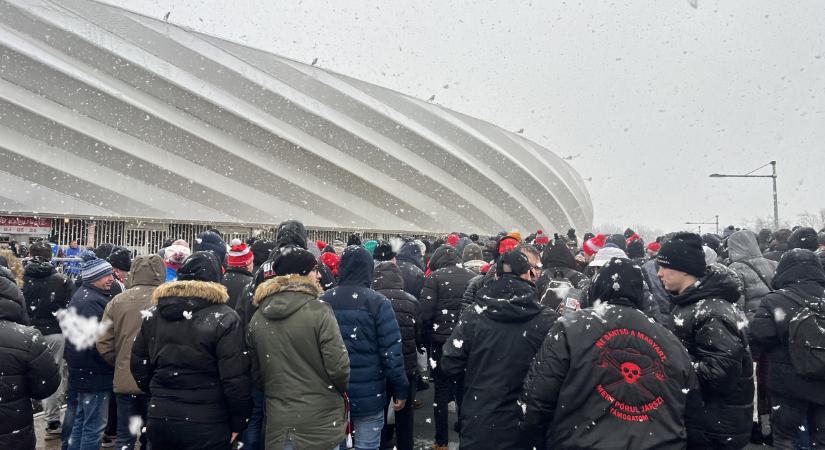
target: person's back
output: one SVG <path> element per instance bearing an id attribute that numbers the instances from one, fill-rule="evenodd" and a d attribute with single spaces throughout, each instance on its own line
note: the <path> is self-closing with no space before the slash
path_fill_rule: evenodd
<path id="1" fill-rule="evenodd" d="M 395 409 L 403 408 L 407 397 L 408 381 L 405 374 L 400 331 L 390 303 L 385 297 L 371 289 L 374 265 L 372 256 L 361 246 L 350 246 L 344 251 L 339 269 L 339 281 L 338 286 L 324 293 L 321 299 L 332 305 L 350 359 L 351 369 L 349 396 L 351 403 L 351 414 L 356 432 L 356 447 L 371 448 L 378 445 L 384 420 L 383 415 L 387 380 L 392 386 L 396 401 Z"/>
<path id="2" fill-rule="evenodd" d="M 731 262 L 729 267 L 736 272 L 743 284 L 744 305 L 741 305 L 747 316 L 752 317 L 764 297 L 772 291 L 771 283 L 778 263 L 762 256 L 756 236 L 752 231 L 742 230 L 732 234 L 727 241 L 728 254 Z"/>
<path id="3" fill-rule="evenodd" d="M 791 321 L 798 315 L 804 303 L 816 303 L 823 305 L 825 294 L 825 274 L 817 256 L 807 250 L 797 249 L 788 251 L 782 257 L 772 282 L 776 290 L 764 297 L 749 325 L 749 336 L 754 347 L 760 350 L 767 362 L 767 383 L 772 405 L 771 418 L 775 448 L 796 448 L 799 444 L 799 431 L 808 417 L 807 427 L 816 446 L 825 446 L 825 374 L 819 379 L 807 378 L 799 375 L 792 364 L 789 343 Z"/>
<path id="4" fill-rule="evenodd" d="M 565 301 L 567 296 L 565 292 L 560 292 L 556 286 L 562 286 L 570 292 L 570 290 L 580 290 L 584 285 L 585 275 L 578 271 L 575 258 L 568 246 L 561 242 L 556 242 L 551 246 L 547 246 L 542 253 L 542 274 L 536 282 L 538 297 L 541 304 L 552 308 L 559 312 L 565 311 Z M 581 297 L 579 297 L 579 306 L 584 306 L 580 304 Z"/>
<path id="5" fill-rule="evenodd" d="M 561 449 L 684 449 L 686 444 L 686 427 L 685 416 L 688 395 L 697 384 L 689 356 L 676 337 L 662 325 L 650 319 L 639 309 L 643 302 L 643 278 L 640 268 L 627 259 L 613 258 L 602 269 L 590 287 L 589 297 L 599 300 L 597 305 L 564 316 L 550 329 L 526 377 L 520 405 L 524 415 L 524 433 L 539 438 L 546 436 L 548 448 Z"/>
<path id="6" fill-rule="evenodd" d="M 530 267 L 526 256 L 516 249 L 502 257 L 508 265 L 507 271 L 482 289 L 477 308 L 467 308 L 444 348 L 440 363 L 441 371 L 448 376 L 464 375 L 464 387 L 462 407 L 460 413 L 460 440 L 462 449 L 516 449 L 527 448 L 526 436 L 519 432 L 520 409 L 517 402 L 530 363 L 558 315 L 551 309 L 540 306 L 537 302 L 534 283 L 520 277 L 529 275 Z M 513 264 L 507 258 L 519 260 Z"/>
<path id="7" fill-rule="evenodd" d="M 211 250 L 192 253 L 178 272 L 178 281 L 162 284 L 153 293 L 152 302 L 156 306 L 149 310 L 133 345 L 131 360 L 131 371 L 139 388 L 151 395 L 151 405 L 148 415 L 148 437 L 153 448 L 199 449 L 226 448 L 231 437 L 243 429 L 250 412 L 248 358 L 244 351 L 243 334 L 238 315 L 225 304 L 228 298 L 226 290 L 220 283 L 220 265 Z"/>
<path id="8" fill-rule="evenodd" d="M 350 368 L 349 359 L 333 312 L 328 304 L 317 300 L 323 291 L 318 282 L 317 261 L 313 255 L 303 249 L 291 251 L 275 260 L 276 276 L 267 280 L 256 290 L 254 302 L 260 306 L 250 322 L 247 337 L 254 379 L 264 392 L 266 399 L 266 448 L 284 448 L 288 442 L 298 448 L 331 449 L 344 439 L 346 428 L 343 394 L 348 389 Z"/>
<path id="9" fill-rule="evenodd" d="M 420 299 L 421 292 L 424 282 L 424 272 L 423 259 L 420 248 L 414 241 L 408 241 L 403 243 L 399 249 L 396 257 L 398 266 L 401 272 L 404 282 L 404 290 L 417 299 Z"/>
<path id="10" fill-rule="evenodd" d="M 425 278 L 420 299 L 423 325 L 423 332 L 434 347 L 443 345 L 452 332 L 463 309 L 468 305 L 464 303 L 463 295 L 468 284 L 476 275 L 471 271 L 461 267 L 462 261 L 454 248 L 448 245 L 443 245 L 435 251 L 430 261 L 431 274 Z M 441 353 L 434 350 L 434 354 Z"/>
<path id="11" fill-rule="evenodd" d="M 61 375 L 53 358 L 49 353 L 45 342 L 40 332 L 23 324 L 23 306 L 19 302 L 20 291 L 10 271 L 4 267 L 0 267 L 0 373 L 0 449 L 35 450 L 35 432 L 33 426 L 33 415 L 31 398 L 44 399 L 56 391 L 61 382 Z"/>

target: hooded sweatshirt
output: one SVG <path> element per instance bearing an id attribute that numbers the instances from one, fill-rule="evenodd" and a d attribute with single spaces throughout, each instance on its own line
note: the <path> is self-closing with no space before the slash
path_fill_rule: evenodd
<path id="1" fill-rule="evenodd" d="M 742 230 L 732 234 L 727 241 L 728 252 L 731 263 L 729 267 L 736 272 L 743 284 L 744 292 L 743 299 L 745 303 L 739 306 L 745 311 L 748 317 L 753 317 L 762 299 L 772 291 L 771 284 L 778 263 L 763 257 L 759 248 L 757 237 L 752 231 Z"/>
<path id="2" fill-rule="evenodd" d="M 430 341 L 436 345 L 443 345 L 452 332 L 455 324 L 458 320 L 462 310 L 466 307 L 463 296 L 468 284 L 475 274 L 461 266 L 461 259 L 454 248 L 448 245 L 443 245 L 435 251 L 430 261 L 431 274 L 425 278 L 421 296 L 421 306 L 423 327 L 422 332 L 425 341 Z"/>

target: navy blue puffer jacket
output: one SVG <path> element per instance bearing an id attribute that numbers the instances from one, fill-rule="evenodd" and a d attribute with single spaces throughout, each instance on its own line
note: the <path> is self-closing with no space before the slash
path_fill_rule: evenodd
<path id="1" fill-rule="evenodd" d="M 401 342 L 401 334 L 390 301 L 370 288 L 373 276 L 373 258 L 362 246 L 350 246 L 344 251 L 339 268 L 339 285 L 335 288 L 325 292 L 321 298 L 332 306 L 349 355 L 351 368 L 349 394 L 352 417 L 373 415 L 383 410 L 385 402 L 387 380 L 392 387 L 398 400 L 406 400 L 406 394 L 409 386 L 405 371 Z"/>

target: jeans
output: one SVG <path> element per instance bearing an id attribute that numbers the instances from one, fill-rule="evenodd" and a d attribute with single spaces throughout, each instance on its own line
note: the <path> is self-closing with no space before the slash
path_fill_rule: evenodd
<path id="1" fill-rule="evenodd" d="M 256 387 L 252 386 L 251 392 L 253 403 L 253 407 L 251 417 L 247 424 L 246 428 L 238 438 L 243 444 L 244 450 L 263 450 L 263 434 L 265 427 L 266 416 L 265 411 L 265 398 L 263 392 Z"/>
<path id="2" fill-rule="evenodd" d="M 356 450 L 380 450 L 381 435 L 384 424 L 384 410 L 372 415 L 360 417 L 352 417 L 351 419 L 353 430 L 353 443 Z M 342 450 L 346 450 L 346 442 L 343 442 L 338 449 Z"/>
<path id="3" fill-rule="evenodd" d="M 385 424 L 382 433 L 382 448 L 389 448 L 389 444 L 392 440 L 393 435 L 396 435 L 395 448 L 398 450 L 413 450 L 414 442 L 414 403 L 417 387 L 415 382 L 411 381 L 407 396 L 405 407 L 399 411 L 395 411 L 395 424 Z M 390 405 L 390 401 L 393 396 L 391 388 L 388 383 L 387 392 L 387 402 L 385 406 L 385 411 Z M 409 380 L 415 380 L 415 376 L 408 376 Z"/>
<path id="4" fill-rule="evenodd" d="M 60 408 L 64 401 L 66 393 L 67 383 L 67 377 L 66 364 L 63 357 L 65 345 L 65 337 L 59 333 L 46 335 L 45 334 L 44 339 L 48 350 L 58 367 L 61 378 L 60 384 L 57 390 L 53 394 L 42 401 L 42 407 L 44 411 L 44 418 L 47 424 L 60 422 Z"/>
<path id="5" fill-rule="evenodd" d="M 136 440 L 137 435 L 132 433 L 134 431 L 141 431 L 130 429 L 137 424 L 141 424 L 140 429 L 143 429 L 147 420 L 147 414 L 149 403 L 149 396 L 145 395 L 121 394 L 116 394 L 116 403 L 118 420 L 116 430 L 117 437 L 115 443 L 115 448 L 119 450 L 133 450 Z M 141 432 L 140 437 L 141 449 L 145 450 L 148 448 L 146 444 L 146 433 Z"/>
<path id="6" fill-rule="evenodd" d="M 774 403 L 774 408 L 772 412 L 772 420 L 774 440 L 774 448 L 778 450 L 796 450 L 800 443 L 800 431 L 809 431 L 811 444 L 814 448 L 825 447 L 825 405 L 816 405 L 806 401 L 774 396 L 772 399 Z M 805 424 L 807 418 L 807 427 Z"/>
<path id="7" fill-rule="evenodd" d="M 61 450 L 67 450 L 72 431 L 77 405 L 77 392 L 69 389 L 67 393 L 67 406 L 63 421 L 61 436 L 62 441 Z"/>
<path id="8" fill-rule="evenodd" d="M 109 401 L 111 393 L 107 391 L 101 391 L 97 392 L 77 392 L 77 405 L 68 450 L 99 450 L 103 434 L 107 424 Z"/>

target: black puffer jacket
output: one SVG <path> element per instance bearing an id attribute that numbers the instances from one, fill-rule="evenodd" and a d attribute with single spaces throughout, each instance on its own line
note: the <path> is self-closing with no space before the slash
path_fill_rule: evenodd
<path id="1" fill-rule="evenodd" d="M 549 332 L 525 380 L 522 402 L 525 435 L 546 436 L 549 449 L 684 449 L 687 435 L 684 416 L 689 392 L 698 385 L 689 356 L 677 338 L 661 324 L 650 320 L 640 310 L 643 287 L 641 269 L 626 259 L 612 259 L 590 286 L 590 297 L 602 300 L 601 306 L 578 311 L 561 318 Z"/>
<path id="2" fill-rule="evenodd" d="M 740 286 L 735 274 L 729 269 L 719 264 L 711 264 L 701 279 L 682 293 L 673 297 L 675 332 L 693 359 L 701 387 L 701 406 L 691 406 L 688 410 L 689 441 L 696 446 L 710 448 L 713 443 L 724 443 L 731 448 L 741 448 L 748 442 L 751 429 L 754 391 L 753 366 L 745 329 L 747 323 L 735 305 L 741 294 Z"/>
<path id="3" fill-rule="evenodd" d="M 573 255 L 568 247 L 563 242 L 559 241 L 551 246 L 545 247 L 541 259 L 543 270 L 542 274 L 536 282 L 537 291 L 539 300 L 545 297 L 549 283 L 554 280 L 568 280 L 573 287 L 582 289 L 585 285 L 586 276 L 577 270 L 578 266 Z"/>
<path id="4" fill-rule="evenodd" d="M 404 290 L 412 295 L 419 300 L 424 282 L 424 269 L 423 260 L 419 246 L 411 241 L 407 241 L 401 246 L 396 257 L 397 263 L 404 281 Z"/>
<path id="5" fill-rule="evenodd" d="M 493 281 L 482 290 L 479 303 L 465 310 L 450 339 L 444 345 L 440 366 L 443 373 L 448 376 L 464 375 L 465 383 L 461 413 L 461 449 L 519 449 L 528 448 L 526 437 L 518 428 L 520 409 L 517 401 L 522 388 L 524 377 L 535 354 L 558 315 L 552 310 L 537 304 L 534 285 L 511 274 L 506 274 L 501 278 Z"/>
<path id="6" fill-rule="evenodd" d="M 423 324 L 422 334 L 425 340 L 435 345 L 443 345 L 452 332 L 456 322 L 465 306 L 463 296 L 468 283 L 476 275 L 461 266 L 462 259 L 458 255 L 455 249 L 448 245 L 443 245 L 434 252 L 429 265 L 432 273 L 425 279 L 421 297 L 421 316 Z"/>
<path id="7" fill-rule="evenodd" d="M 252 281 L 252 275 L 246 268 L 236 267 L 228 267 L 224 275 L 221 283 L 227 288 L 229 299 L 226 305 L 235 310 L 244 292 L 245 287 Z"/>
<path id="8" fill-rule="evenodd" d="M 244 334 L 239 316 L 225 304 L 228 298 L 225 287 L 217 283 L 193 280 L 164 283 L 154 291 L 152 301 L 155 306 L 149 310 L 151 314 L 143 323 L 134 343 L 131 360 L 131 370 L 140 390 L 151 394 L 150 418 L 184 420 L 204 424 L 214 423 L 228 424 L 232 432 L 241 432 L 251 412 L 249 364 L 244 345 Z"/>
<path id="9" fill-rule="evenodd" d="M 731 262 L 729 267 L 736 272 L 743 284 L 743 303 L 739 306 L 749 318 L 753 317 L 762 299 L 772 291 L 771 284 L 778 263 L 769 259 L 762 257 L 757 240 L 757 236 L 751 230 L 741 230 L 731 235 L 727 240 L 728 255 Z"/>
<path id="10" fill-rule="evenodd" d="M 23 308 L 18 298 L 20 292 L 10 271 L 4 267 L 0 267 L 0 372 L 0 449 L 35 450 L 35 434 L 33 426 L 33 415 L 31 398 L 44 399 L 56 391 L 61 381 L 61 376 L 40 332 L 35 329 L 23 325 Z"/>
<path id="11" fill-rule="evenodd" d="M 754 317 L 750 322 L 749 333 L 753 343 L 768 359 L 768 389 L 777 396 L 811 402 L 825 406 L 825 382 L 803 378 L 798 375 L 792 366 L 789 354 L 789 322 L 801 308 L 799 301 L 821 301 L 825 294 L 825 275 L 816 255 L 806 250 L 797 249 L 786 252 L 780 262 L 773 280 L 773 285 L 777 290 L 767 295 L 762 301 Z"/>
<path id="12" fill-rule="evenodd" d="M 28 306 L 31 312 L 30 317 L 32 325 L 44 335 L 55 334 L 60 334 L 61 330 L 55 314 L 59 309 L 65 309 L 74 292 L 75 285 L 67 276 L 58 273 L 53 265 L 47 260 L 37 258 L 32 260 L 25 266 L 23 279 L 24 283 L 22 291 Z"/>
<path id="13" fill-rule="evenodd" d="M 409 380 L 418 372 L 417 354 L 420 318 L 419 301 L 403 289 L 404 283 L 399 267 L 391 262 L 382 262 L 374 270 L 372 289 L 381 294 L 390 300 L 402 336 L 402 349 L 406 374 Z"/>

